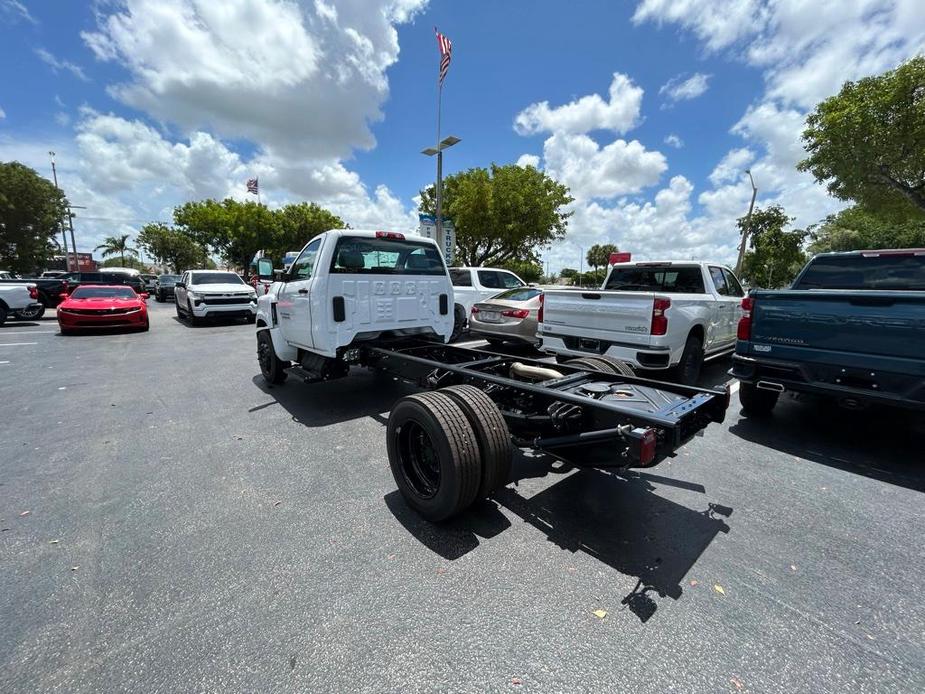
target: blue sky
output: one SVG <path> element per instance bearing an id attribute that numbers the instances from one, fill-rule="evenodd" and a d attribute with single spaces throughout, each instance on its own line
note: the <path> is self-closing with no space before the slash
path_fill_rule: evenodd
<path id="1" fill-rule="evenodd" d="M 433 178 L 433 160 L 419 153 L 435 139 L 436 24 L 455 44 L 444 94 L 444 132 L 464 139 L 446 155 L 445 172 L 498 162 L 536 165 L 569 185 L 575 198 L 568 239 L 543 253 L 553 268 L 575 264 L 580 248 L 611 241 L 641 257 L 701 257 L 729 261 L 735 253 L 735 218 L 745 212 L 750 192 L 743 170 L 751 166 L 760 190 L 759 204 L 781 203 L 802 227 L 843 206 L 793 166 L 802 154 L 799 137 L 805 112 L 847 80 L 882 71 L 923 50 L 925 22 L 915 0 L 850 0 L 812 3 L 801 0 L 642 0 L 631 2 L 376 0 L 279 2 L 271 0 L 189 0 L 72 2 L 0 0 L 0 160 L 18 159 L 49 175 L 48 149 L 56 150 L 62 184 L 75 204 L 87 205 L 76 223 L 82 251 L 110 233 L 134 233 L 145 219 L 169 219 L 171 207 L 186 200 L 230 195 L 245 199 L 244 179 L 259 174 L 265 201 L 272 206 L 307 199 L 329 206 L 355 226 L 412 228 L 417 191 Z"/>

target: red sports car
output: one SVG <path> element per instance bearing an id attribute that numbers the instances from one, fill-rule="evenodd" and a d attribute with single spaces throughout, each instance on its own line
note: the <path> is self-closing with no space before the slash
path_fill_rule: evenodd
<path id="1" fill-rule="evenodd" d="M 148 295 L 144 293 L 138 294 L 128 285 L 84 285 L 76 288 L 57 308 L 57 315 L 61 334 L 70 334 L 79 329 L 96 328 L 112 328 L 116 327 L 135 328 L 146 331 L 150 328 L 145 300 Z"/>

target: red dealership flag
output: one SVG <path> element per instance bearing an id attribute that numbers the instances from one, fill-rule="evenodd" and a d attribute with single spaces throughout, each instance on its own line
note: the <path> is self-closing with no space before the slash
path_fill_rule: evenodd
<path id="1" fill-rule="evenodd" d="M 438 32 L 435 26 L 435 30 L 440 56 L 439 85 L 442 86 L 450 65 L 452 48 L 452 43 L 449 38 Z"/>

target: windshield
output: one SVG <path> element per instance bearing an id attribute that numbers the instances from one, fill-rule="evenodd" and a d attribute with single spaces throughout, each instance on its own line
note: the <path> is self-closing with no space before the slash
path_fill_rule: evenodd
<path id="1" fill-rule="evenodd" d="M 215 273 L 192 273 L 190 283 L 195 285 L 218 284 L 225 284 L 229 283 L 236 284 L 245 284 L 241 277 L 235 273 L 230 272 L 224 273 L 219 272 Z"/>
<path id="2" fill-rule="evenodd" d="M 812 259 L 793 287 L 797 289 L 896 290 L 925 290 L 925 254 L 917 255 L 910 252 L 906 254 L 887 254 L 875 256 L 866 256 L 862 254 L 839 256 L 818 256 Z"/>
<path id="3" fill-rule="evenodd" d="M 519 288 L 502 292 L 492 297 L 492 299 L 512 301 L 528 301 L 536 297 L 542 293 L 541 290 L 534 288 Z"/>
<path id="4" fill-rule="evenodd" d="M 605 290 L 620 291 L 633 291 L 704 294 L 704 286 L 700 267 L 655 267 L 632 267 L 620 268 L 614 267 L 606 283 Z"/>
<path id="5" fill-rule="evenodd" d="M 179 275 L 162 275 L 157 279 L 161 282 L 175 282 L 179 280 Z"/>
<path id="6" fill-rule="evenodd" d="M 439 252 L 435 245 L 425 242 L 390 238 L 342 237 L 337 244 L 331 266 L 331 273 L 426 275 L 444 275 L 446 270 Z"/>
<path id="7" fill-rule="evenodd" d="M 132 299 L 138 297 L 130 287 L 111 287 L 89 286 L 83 286 L 75 289 L 70 298 L 74 299 L 107 298 Z"/>

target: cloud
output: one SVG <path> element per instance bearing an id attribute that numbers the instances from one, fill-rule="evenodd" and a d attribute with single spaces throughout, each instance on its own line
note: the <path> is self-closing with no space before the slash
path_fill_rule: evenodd
<path id="1" fill-rule="evenodd" d="M 545 171 L 552 177 L 566 184 L 576 200 L 588 200 L 592 198 L 608 198 L 638 192 L 646 187 L 657 183 L 661 175 L 667 168 L 666 159 L 661 153 L 647 150 L 637 139 L 629 142 L 620 139 L 601 147 L 587 135 L 556 133 L 544 142 Z"/>
<path id="2" fill-rule="evenodd" d="M 744 171 L 755 158 L 754 152 L 747 148 L 736 148 L 728 152 L 714 169 L 709 176 L 709 180 L 716 186 L 732 181 L 736 181 L 742 176 Z"/>
<path id="3" fill-rule="evenodd" d="M 558 107 L 550 107 L 548 100 L 532 104 L 515 116 L 514 127 L 516 132 L 524 136 L 545 132 L 564 133 L 586 133 L 598 129 L 611 130 L 621 135 L 638 124 L 643 93 L 642 88 L 635 85 L 629 77 L 615 72 L 609 90 L 609 101 L 605 101 L 599 94 L 592 94 Z"/>
<path id="4" fill-rule="evenodd" d="M 0 119 L 2 119 L 6 118 L 6 114 L 4 110 L 0 106 Z"/>
<path id="5" fill-rule="evenodd" d="M 684 143 L 682 139 L 678 136 L 674 134 L 668 134 L 664 139 L 664 143 L 674 148 L 679 149 L 683 147 Z"/>
<path id="6" fill-rule="evenodd" d="M 332 5 L 319 1 L 310 6 L 287 2 L 258 2 L 254 0 L 167 0 L 157 3 L 128 0 L 100 14 L 96 31 L 82 33 L 85 42 L 100 60 L 117 62 L 129 72 L 129 81 L 109 87 L 113 97 L 162 121 L 175 123 L 186 129 L 206 129 L 228 138 L 243 138 L 260 144 L 264 149 L 301 157 L 327 158 L 348 156 L 354 149 L 370 149 L 376 144 L 368 124 L 383 117 L 380 108 L 388 94 L 387 69 L 398 59 L 399 47 L 395 24 L 408 21 L 426 4 L 426 0 L 383 0 Z"/>
<path id="7" fill-rule="evenodd" d="M 691 31 L 704 42 L 707 50 L 716 51 L 725 48 L 755 31 L 755 27 L 761 24 L 763 19 L 763 0 L 727 0 L 720 2 L 713 0 L 643 0 L 638 5 L 631 20 L 636 24 L 653 21 L 660 25 L 667 23 L 676 23 Z"/>
<path id="8" fill-rule="evenodd" d="M 90 80 L 81 67 L 69 61 L 56 58 L 53 54 L 43 48 L 37 48 L 35 51 L 36 55 L 45 63 L 51 67 L 53 72 L 57 74 L 62 70 L 66 70 L 79 79 L 86 82 Z"/>
<path id="9" fill-rule="evenodd" d="M 708 91 L 710 75 L 698 72 L 683 80 L 681 74 L 671 79 L 659 89 L 659 94 L 664 94 L 671 103 L 676 103 L 680 101 L 693 99 L 698 97 Z"/>
<path id="10" fill-rule="evenodd" d="M 540 157 L 536 155 L 530 154 L 522 154 L 516 162 L 516 166 L 524 167 L 531 166 L 535 168 L 539 168 L 540 164 Z"/>
<path id="11" fill-rule="evenodd" d="M 21 19 L 34 25 L 38 24 L 37 20 L 33 17 L 25 6 L 18 0 L 0 0 L 0 10 L 4 15 L 11 16 L 14 23 Z"/>

